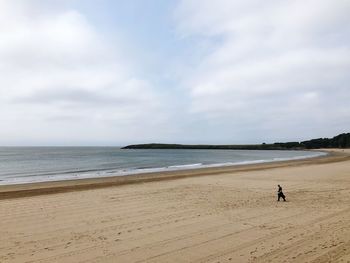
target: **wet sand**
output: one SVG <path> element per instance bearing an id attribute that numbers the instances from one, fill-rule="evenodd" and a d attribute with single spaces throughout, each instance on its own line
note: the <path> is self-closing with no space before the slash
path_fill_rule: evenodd
<path id="1" fill-rule="evenodd" d="M 229 167 L 121 177 L 45 183 L 0 187 L 0 262 L 284 262 L 350 262 L 350 150 L 336 150 L 330 156 L 304 160 L 234 167 Z M 282 184 L 288 202 L 276 202 L 277 184 Z"/>

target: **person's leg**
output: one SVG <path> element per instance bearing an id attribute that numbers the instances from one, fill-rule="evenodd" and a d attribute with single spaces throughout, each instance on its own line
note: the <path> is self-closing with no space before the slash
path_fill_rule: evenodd
<path id="1" fill-rule="evenodd" d="M 278 192 L 278 200 L 276 201 L 280 201 L 281 196 Z"/>

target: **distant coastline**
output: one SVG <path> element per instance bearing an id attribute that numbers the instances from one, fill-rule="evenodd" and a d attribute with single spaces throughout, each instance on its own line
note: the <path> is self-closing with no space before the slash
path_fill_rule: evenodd
<path id="1" fill-rule="evenodd" d="M 333 148 L 350 148 L 350 133 L 344 133 L 336 136 L 332 138 L 321 138 L 315 139 L 299 142 L 279 142 L 271 144 L 261 143 L 263 144 L 241 145 L 196 145 L 174 144 L 151 143 L 147 144 L 139 144 L 129 145 L 122 148 L 123 149 L 199 149 L 208 150 L 212 149 L 219 150 L 301 150 L 310 149 Z"/>
<path id="2" fill-rule="evenodd" d="M 274 144 L 247 145 L 196 145 L 174 144 L 167 144 L 155 143 L 152 143 L 148 144 L 143 144 L 129 145 L 122 148 L 123 149 L 188 149 L 211 150 L 209 149 L 218 150 L 293 150 L 295 149 L 302 150 L 306 148 L 296 147 L 291 147 L 287 148 L 280 145 Z"/>

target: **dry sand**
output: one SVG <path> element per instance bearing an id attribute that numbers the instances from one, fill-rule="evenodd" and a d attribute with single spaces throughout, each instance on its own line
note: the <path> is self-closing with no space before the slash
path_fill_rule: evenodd
<path id="1" fill-rule="evenodd" d="M 330 157 L 304 161 L 298 161 L 233 168 L 212 169 L 164 174 L 154 174 L 134 177 L 76 181 L 5 187 L 0 187 L 0 262 L 184 262 L 350 262 L 350 150 L 338 151 Z M 277 184 L 282 184 L 288 202 L 276 202 Z"/>

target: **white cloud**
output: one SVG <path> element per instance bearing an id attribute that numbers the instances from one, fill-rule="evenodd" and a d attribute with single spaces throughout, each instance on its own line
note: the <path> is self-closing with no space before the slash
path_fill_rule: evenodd
<path id="1" fill-rule="evenodd" d="M 139 123 L 143 124 L 145 134 L 150 133 L 151 129 L 148 123 L 155 122 L 162 116 L 159 107 L 160 99 L 147 80 L 143 80 L 132 74 L 132 68 L 118 43 L 109 41 L 107 36 L 101 35 L 89 22 L 85 16 L 76 10 L 62 8 L 50 10 L 41 6 L 35 1 L 12 1 L 0 0 L 0 119 L 2 123 L 0 133 L 0 144 L 65 143 L 68 138 L 72 144 L 119 142 L 132 139 Z M 147 122 L 147 117 L 156 114 L 152 120 Z"/>
<path id="2" fill-rule="evenodd" d="M 145 43 L 123 39 L 123 45 L 118 40 L 118 27 L 124 26 L 129 36 L 138 33 L 129 25 L 111 25 L 117 21 L 108 21 L 108 28 L 99 28 L 79 9 L 71 8 L 73 1 L 0 0 L 0 144 L 105 144 L 146 142 L 151 141 L 201 143 L 241 143 L 309 138 L 317 136 L 331 136 L 350 129 L 350 90 L 348 84 L 350 80 L 350 2 L 346 0 L 268 1 L 248 0 L 179 0 L 175 14 L 175 21 L 179 38 L 174 37 L 172 28 L 160 28 L 144 27 L 152 30 L 147 37 L 154 37 L 160 34 L 158 41 L 166 46 L 160 57 L 154 58 L 152 54 L 158 54 L 156 50 L 147 50 Z M 75 1 L 78 8 L 83 2 Z"/>
<path id="3" fill-rule="evenodd" d="M 175 13 L 178 29 L 181 35 L 209 39 L 213 44 L 207 53 L 188 76 L 184 78 L 184 85 L 188 87 L 192 98 L 191 111 L 213 120 L 225 120 L 227 129 L 241 131 L 238 137 L 244 138 L 248 141 L 260 136 L 273 140 L 277 138 L 286 139 L 320 136 L 331 136 L 338 132 L 348 131 L 349 127 L 350 107 L 349 101 L 350 65 L 350 1 L 317 0 L 299 1 L 243 1 L 220 0 L 216 1 L 204 0 L 182 0 Z M 250 137 L 246 135 L 249 130 L 255 130 Z"/>

